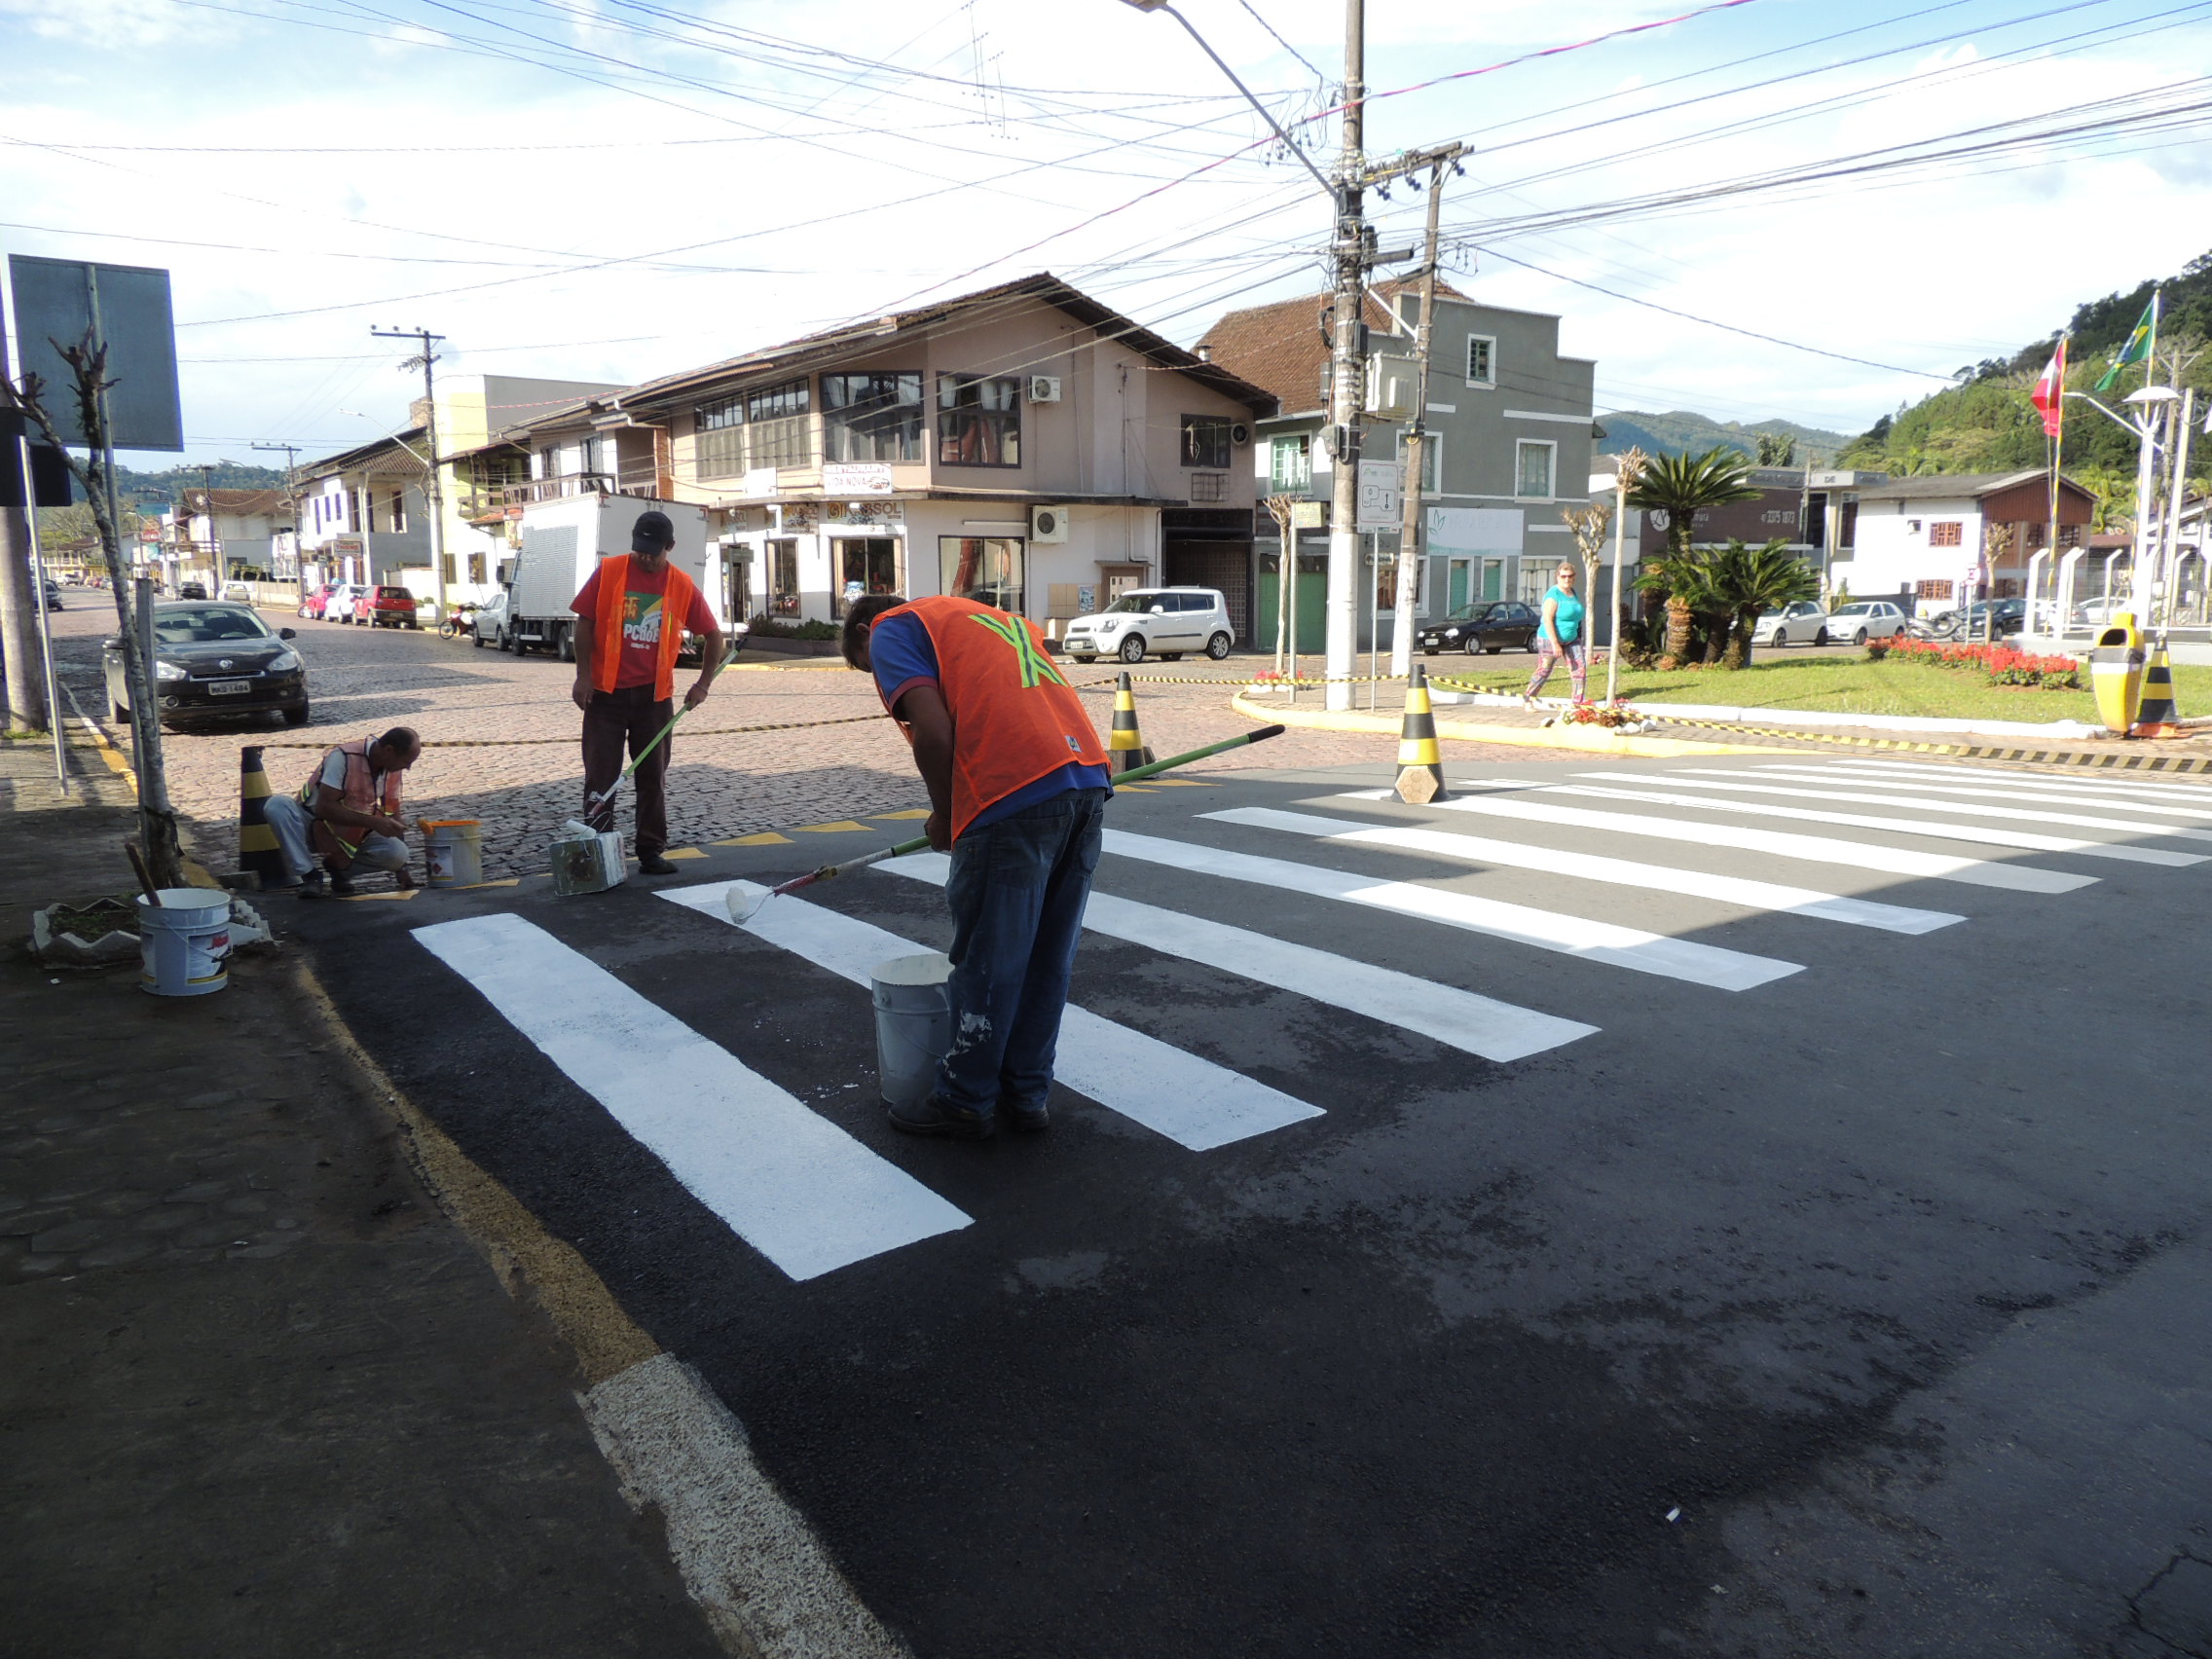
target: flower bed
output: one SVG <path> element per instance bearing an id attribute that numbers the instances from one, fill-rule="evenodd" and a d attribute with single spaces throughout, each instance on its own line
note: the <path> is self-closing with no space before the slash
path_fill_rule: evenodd
<path id="1" fill-rule="evenodd" d="M 1885 642 L 1870 642 L 1866 650 L 1871 661 L 1893 656 L 1942 667 L 1982 672 L 1989 683 L 2056 690 L 2080 690 L 2083 683 L 2078 659 L 2064 655 L 2035 655 L 2004 644 L 1982 645 L 1950 644 L 1900 637 Z"/>
<path id="2" fill-rule="evenodd" d="M 1641 714 L 1621 699 L 1608 704 L 1585 701 L 1574 703 L 1561 718 L 1564 724 L 1594 725 L 1610 729 L 1631 727 L 1641 728 L 1642 721 Z"/>

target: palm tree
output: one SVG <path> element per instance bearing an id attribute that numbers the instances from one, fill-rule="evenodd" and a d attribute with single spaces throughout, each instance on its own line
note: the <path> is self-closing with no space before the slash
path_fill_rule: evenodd
<path id="1" fill-rule="evenodd" d="M 1699 582 L 1698 562 L 1691 557 L 1696 514 L 1705 508 L 1754 498 L 1760 493 L 1750 481 L 1751 461 L 1740 451 L 1722 443 L 1698 456 L 1656 457 L 1643 468 L 1627 498 L 1630 505 L 1666 514 L 1667 553 L 1638 581 L 1641 589 L 1665 596 L 1668 631 L 1660 667 L 1677 667 L 1688 653 L 1695 608 L 1687 590 Z M 1684 591 L 1677 592 L 1677 578 Z"/>
<path id="2" fill-rule="evenodd" d="M 1713 582 L 1715 600 L 1725 605 L 1732 618 L 1723 664 L 1732 669 L 1751 665 L 1756 623 L 1761 615 L 1817 596 L 1820 580 L 1805 561 L 1788 551 L 1789 545 L 1785 538 L 1776 538 L 1755 549 L 1734 538 L 1713 560 Z"/>

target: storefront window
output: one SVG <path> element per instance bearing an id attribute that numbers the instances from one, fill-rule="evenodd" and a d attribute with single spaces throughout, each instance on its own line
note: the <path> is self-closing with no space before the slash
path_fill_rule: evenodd
<path id="1" fill-rule="evenodd" d="M 768 607 L 770 614 L 776 617 L 796 617 L 800 608 L 795 538 L 771 538 L 766 543 L 768 577 Z"/>
<path id="2" fill-rule="evenodd" d="M 970 599 L 1016 614 L 1023 614 L 1023 539 L 1012 537 L 940 537 L 942 591 L 952 596 Z"/>
<path id="3" fill-rule="evenodd" d="M 834 619 L 843 619 L 851 602 L 865 595 L 893 595 L 899 593 L 897 539 L 889 537 L 840 537 L 831 542 L 835 552 L 831 612 Z"/>
<path id="4" fill-rule="evenodd" d="M 938 389 L 940 464 L 1012 467 L 1020 464 L 1020 379 L 1016 377 L 986 377 L 940 373 Z"/>
<path id="5" fill-rule="evenodd" d="M 872 372 L 823 376 L 821 382 L 824 421 L 825 459 L 836 462 L 918 461 L 924 459 L 922 379 L 919 373 Z"/>

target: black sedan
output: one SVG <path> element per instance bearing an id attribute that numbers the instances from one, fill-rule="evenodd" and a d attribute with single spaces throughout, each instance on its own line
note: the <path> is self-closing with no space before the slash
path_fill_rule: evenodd
<path id="1" fill-rule="evenodd" d="M 305 725 L 310 719 L 309 690 L 303 661 L 289 642 L 295 635 L 290 627 L 272 632 L 251 607 L 222 603 L 171 602 L 155 605 L 153 614 L 156 652 L 154 690 L 164 721 L 191 716 L 277 712 L 288 725 Z M 129 719 L 129 697 L 121 638 L 112 636 L 103 643 L 103 665 L 108 701 L 117 720 Z"/>
<path id="2" fill-rule="evenodd" d="M 1454 610 L 1444 619 L 1421 629 L 1417 638 L 1423 654 L 1433 655 L 1442 650 L 1462 650 L 1469 654 L 1497 653 L 1509 645 L 1532 650 L 1540 619 L 1533 607 L 1514 602 L 1493 601 L 1469 603 Z"/>
<path id="3" fill-rule="evenodd" d="M 2023 632 L 2026 619 L 2026 604 L 2023 599 L 2013 598 L 1992 602 L 1980 601 L 1972 603 L 1964 609 L 1945 612 L 1932 619 L 1932 631 L 1941 638 L 1957 638 L 1971 643 L 1992 635 L 1999 639 Z"/>

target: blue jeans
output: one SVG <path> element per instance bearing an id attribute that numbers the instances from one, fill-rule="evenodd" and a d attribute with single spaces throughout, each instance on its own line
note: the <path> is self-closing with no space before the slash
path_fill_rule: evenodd
<path id="1" fill-rule="evenodd" d="M 952 1046 L 938 1069 L 936 1092 L 940 1102 L 992 1118 L 1001 1099 L 1024 1109 L 1044 1106 L 1050 1088 L 1057 1038 L 1091 879 L 1100 854 L 1106 790 L 1071 790 L 962 835 L 953 848 L 945 898 L 955 925 L 948 990 L 953 1025 Z"/>

